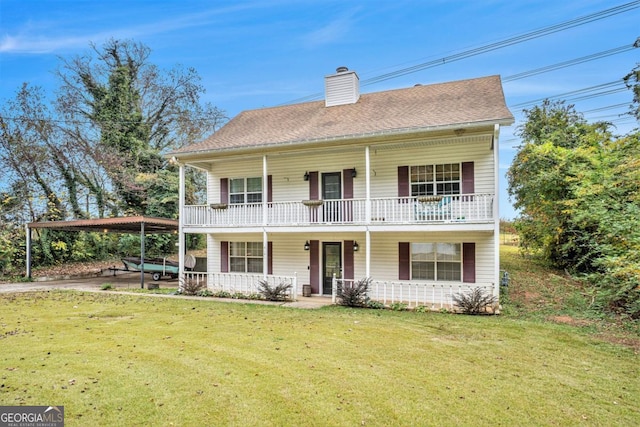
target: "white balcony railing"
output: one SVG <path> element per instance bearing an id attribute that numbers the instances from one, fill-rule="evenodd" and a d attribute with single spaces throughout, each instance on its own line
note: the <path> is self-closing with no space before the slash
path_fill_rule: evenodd
<path id="1" fill-rule="evenodd" d="M 185 206 L 182 217 L 183 225 L 191 227 L 246 227 L 263 225 L 280 226 L 351 224 L 410 224 L 464 222 L 493 222 L 493 194 L 482 193 L 477 194 L 413 197 L 374 198 L 369 201 L 371 215 L 367 218 L 367 199 L 346 199 L 334 200 L 277 202 L 267 203 L 266 214 L 262 204 L 216 205 L 205 205 Z"/>

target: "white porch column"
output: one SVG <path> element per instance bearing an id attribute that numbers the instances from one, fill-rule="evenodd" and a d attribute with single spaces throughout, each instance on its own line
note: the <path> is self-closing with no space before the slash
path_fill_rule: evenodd
<path id="1" fill-rule="evenodd" d="M 493 146 L 494 156 L 494 196 L 493 207 L 494 229 L 494 254 L 495 259 L 494 264 L 494 295 L 499 297 L 500 285 L 500 227 L 499 204 L 499 138 L 500 128 L 499 124 L 495 124 L 494 127 Z"/>
<path id="2" fill-rule="evenodd" d="M 370 180 L 370 147 L 366 145 L 365 150 L 365 214 L 366 216 L 365 220 L 368 225 L 371 221 L 371 198 L 370 187 L 371 189 Z"/>
<path id="3" fill-rule="evenodd" d="M 179 280 L 181 284 L 184 279 L 185 248 L 185 236 L 183 232 L 185 197 L 185 166 L 182 164 L 179 165 L 179 226 L 178 235 L 179 239 L 178 244 L 179 255 L 178 253 L 179 265 Z"/>
<path id="4" fill-rule="evenodd" d="M 366 224 L 371 224 L 371 194 L 370 171 L 370 147 L 366 145 L 365 150 L 365 206 Z M 367 225 L 365 244 L 365 277 L 371 277 L 371 272 L 370 268 L 371 264 L 371 244 L 370 231 Z"/>
<path id="5" fill-rule="evenodd" d="M 263 237 L 263 277 L 265 281 L 267 279 L 268 269 L 268 261 L 271 254 L 268 253 L 268 235 L 265 227 L 267 226 L 268 222 L 268 176 L 267 157 L 265 154 L 263 158 L 262 191 L 263 197 L 262 195 Z"/>
<path id="6" fill-rule="evenodd" d="M 262 223 L 265 227 L 268 223 L 268 177 L 267 156 L 263 154 L 263 162 L 262 185 Z"/>

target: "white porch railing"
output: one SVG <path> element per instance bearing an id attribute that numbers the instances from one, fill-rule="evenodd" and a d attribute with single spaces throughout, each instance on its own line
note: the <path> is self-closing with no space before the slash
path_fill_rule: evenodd
<path id="1" fill-rule="evenodd" d="M 368 295 L 371 300 L 377 301 L 387 306 L 391 306 L 395 304 L 405 304 L 407 308 L 425 307 L 430 310 L 449 309 L 454 307 L 452 296 L 459 293 L 467 293 L 478 287 L 493 295 L 495 291 L 495 285 L 488 283 L 433 282 L 389 281 L 379 281 L 373 280 L 370 284 Z M 258 284 L 263 278 L 263 274 L 185 272 L 185 280 L 191 280 L 205 284 L 208 290 L 215 293 L 222 291 L 231 294 L 240 294 L 249 295 L 258 294 Z M 283 276 L 267 275 L 267 281 L 271 287 L 281 283 L 292 284 L 288 299 L 297 300 L 302 293 L 302 289 L 298 287 L 296 274 L 292 276 Z M 332 279 L 332 303 L 338 303 L 338 286 L 351 285 L 357 280 L 337 279 Z"/>
<path id="2" fill-rule="evenodd" d="M 198 283 L 204 283 L 209 291 L 216 292 L 222 291 L 231 294 L 240 294 L 251 295 L 259 293 L 258 286 L 259 282 L 265 279 L 263 275 L 259 273 L 215 273 L 193 272 L 184 272 L 185 280 L 192 280 Z M 295 300 L 302 291 L 298 289 L 297 276 L 285 276 L 267 275 L 266 279 L 269 286 L 276 286 L 282 283 L 291 284 L 291 288 L 288 295 L 288 299 Z"/>
<path id="3" fill-rule="evenodd" d="M 371 216 L 367 218 L 367 201 L 363 199 L 350 199 L 311 201 L 268 202 L 265 219 L 262 204 L 222 205 L 204 205 L 186 206 L 183 211 L 182 218 L 184 226 L 197 227 L 226 227 L 270 225 L 281 226 L 351 224 L 412 224 L 493 221 L 493 194 L 482 193 L 480 194 L 415 197 L 374 198 L 370 200 Z"/>
<path id="4" fill-rule="evenodd" d="M 374 281 L 370 285 L 368 295 L 371 300 L 380 302 L 387 306 L 395 304 L 406 304 L 407 308 L 426 307 L 431 310 L 442 309 L 451 309 L 454 305 L 452 295 L 470 292 L 475 288 L 481 288 L 487 293 L 493 295 L 495 288 L 493 284 L 450 282 L 421 282 L 399 281 Z M 343 284 L 352 285 L 356 280 L 334 279 L 332 285 L 332 303 L 337 303 L 338 286 Z"/>

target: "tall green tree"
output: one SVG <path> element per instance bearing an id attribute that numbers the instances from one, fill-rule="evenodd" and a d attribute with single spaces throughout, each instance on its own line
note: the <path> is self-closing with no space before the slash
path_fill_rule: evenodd
<path id="1" fill-rule="evenodd" d="M 575 259 L 575 265 L 581 266 L 598 291 L 598 302 L 603 308 L 640 318 L 640 228 L 637 223 L 640 216 L 640 135 L 636 133 L 609 142 L 592 150 L 589 163 L 577 169 L 572 191 L 573 197 L 568 203 L 570 207 L 572 224 L 576 231 L 572 244 L 584 248 L 581 259 Z"/>
<path id="2" fill-rule="evenodd" d="M 546 102 L 525 112 L 528 120 L 518 129 L 523 142 L 508 172 L 509 193 L 522 215 L 515 223 L 525 248 L 537 251 L 546 260 L 557 267 L 564 268 L 589 280 L 593 287 L 598 307 L 640 319 L 640 228 L 637 220 L 640 216 L 640 136 L 637 132 L 621 137 L 613 137 L 605 123 L 588 123 L 570 105 Z"/>
<path id="3" fill-rule="evenodd" d="M 115 210 L 126 213 L 145 214 L 148 188 L 144 184 L 154 180 L 142 179 L 139 175 L 156 174 L 168 166 L 162 155 L 164 151 L 191 143 L 216 130 L 226 119 L 223 112 L 209 104 L 200 104 L 200 97 L 205 91 L 195 70 L 177 67 L 164 72 L 149 61 L 151 51 L 147 46 L 133 41 L 111 40 L 100 47 L 93 45 L 91 53 L 64 60 L 57 73 L 62 83 L 57 105 L 66 122 L 64 131 L 68 138 L 77 141 L 77 158 L 83 158 L 93 167 L 83 168 L 81 173 L 83 184 L 93 196 L 101 214 Z M 112 200 L 116 206 L 108 206 Z M 94 174 L 95 169 L 102 173 Z"/>
<path id="4" fill-rule="evenodd" d="M 605 124 L 590 124 L 570 105 L 559 102 L 544 101 L 541 105 L 525 111 L 525 123 L 519 127 L 518 133 L 523 142 L 507 173 L 509 194 L 521 215 L 520 221 L 515 222 L 521 236 L 522 244 L 528 248 L 541 251 L 544 258 L 562 268 L 574 267 L 576 259 L 582 257 L 583 248 L 573 245 L 576 234 L 571 219 L 572 212 L 568 203 L 572 198 L 573 184 L 581 165 L 589 163 L 590 149 L 601 145 L 611 137 Z"/>
<path id="5" fill-rule="evenodd" d="M 150 215 L 177 218 L 178 175 L 163 155 L 165 151 L 198 141 L 218 129 L 227 120 L 223 112 L 210 104 L 200 102 L 205 90 L 195 69 L 179 67 L 164 70 L 151 63 L 151 50 L 143 44 L 128 40 L 110 40 L 101 46 L 92 45 L 88 53 L 63 59 L 55 72 L 60 82 L 55 102 L 51 103 L 41 89 L 25 84 L 17 91 L 15 99 L 8 100 L 0 106 L 0 164 L 5 184 L 1 189 L 0 218 L 0 232 L 30 221 L 114 216 L 123 214 Z M 71 239 L 59 232 L 43 231 L 37 239 L 38 245 L 35 261 L 44 260 L 49 263 L 72 259 L 85 259 L 93 253 L 105 252 L 92 246 L 105 244 L 93 238 Z M 196 196 L 194 183 L 201 178 L 196 174 L 187 172 L 189 199 Z M 166 239 L 158 244 L 174 250 L 173 242 Z M 3 250 L 3 260 L 9 252 Z"/>

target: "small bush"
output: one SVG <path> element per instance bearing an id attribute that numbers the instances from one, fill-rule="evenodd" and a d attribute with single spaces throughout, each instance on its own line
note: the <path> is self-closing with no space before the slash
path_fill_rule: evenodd
<path id="1" fill-rule="evenodd" d="M 371 278 L 365 278 L 349 284 L 343 282 L 338 285 L 337 296 L 340 305 L 352 307 L 368 307 L 370 300 L 368 296 L 369 287 L 371 282 Z"/>
<path id="2" fill-rule="evenodd" d="M 452 298 L 456 306 L 459 307 L 464 314 L 478 315 L 477 314 L 487 313 L 489 307 L 493 308 L 497 301 L 496 297 L 481 288 L 477 287 L 471 290 L 471 292 L 465 293 L 463 292 L 452 295 Z"/>
<path id="3" fill-rule="evenodd" d="M 231 298 L 231 293 L 227 291 L 221 290 L 221 291 L 214 292 L 212 296 L 218 298 Z"/>
<path id="4" fill-rule="evenodd" d="M 192 296 L 196 296 L 202 290 L 206 287 L 204 282 L 202 282 L 189 278 L 181 280 L 180 293 L 184 295 Z"/>
<path id="5" fill-rule="evenodd" d="M 429 307 L 424 305 L 420 305 L 415 307 L 414 311 L 418 313 L 424 313 L 429 312 L 431 311 Z"/>
<path id="6" fill-rule="evenodd" d="M 382 302 L 374 300 L 369 300 L 366 305 L 367 308 L 374 309 L 384 309 L 385 307 L 385 306 Z"/>
<path id="7" fill-rule="evenodd" d="M 398 303 L 393 303 L 390 305 L 390 309 L 394 311 L 404 311 L 408 310 L 408 306 L 406 303 L 396 302 Z"/>
<path id="8" fill-rule="evenodd" d="M 271 301 L 284 301 L 288 299 L 288 295 L 292 287 L 290 283 L 281 282 L 280 284 L 274 286 L 270 286 L 266 280 L 262 280 L 258 282 L 258 291 L 266 300 Z"/>
<path id="9" fill-rule="evenodd" d="M 100 289 L 103 290 L 109 290 L 113 289 L 113 286 L 110 284 L 103 284 Z"/>
<path id="10" fill-rule="evenodd" d="M 198 291 L 196 295 L 202 297 L 209 297 L 213 296 L 213 294 L 210 290 L 206 289 L 201 289 L 203 290 Z"/>

